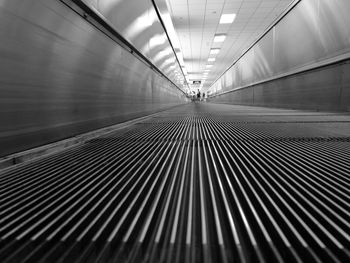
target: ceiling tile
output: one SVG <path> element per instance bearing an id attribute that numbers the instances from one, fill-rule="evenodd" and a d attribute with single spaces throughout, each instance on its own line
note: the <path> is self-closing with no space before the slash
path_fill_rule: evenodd
<path id="1" fill-rule="evenodd" d="M 210 63 L 214 65 L 209 72 L 208 79 L 204 85 L 204 89 L 209 86 L 247 49 L 294 0 L 191 0 L 165 0 L 168 5 L 175 29 L 178 35 L 187 70 L 192 72 L 192 77 L 201 77 L 207 63 L 208 57 L 216 57 L 216 61 Z M 235 21 L 231 24 L 219 24 L 221 14 L 234 13 L 237 15 Z M 214 34 L 224 33 L 228 35 L 223 43 L 213 43 Z M 222 48 L 218 55 L 209 55 L 210 49 L 214 47 Z"/>

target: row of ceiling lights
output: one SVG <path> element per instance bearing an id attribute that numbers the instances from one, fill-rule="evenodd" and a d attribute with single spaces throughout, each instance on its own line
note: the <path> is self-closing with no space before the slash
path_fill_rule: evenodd
<path id="1" fill-rule="evenodd" d="M 222 14 L 220 18 L 219 24 L 228 24 L 233 23 L 236 17 L 236 14 L 232 13 L 228 14 Z M 216 58 L 212 55 L 216 55 L 220 52 L 220 48 L 211 48 L 210 51 L 209 55 L 208 62 L 215 62 Z M 218 34 L 215 34 L 214 37 L 213 42 L 216 43 L 220 43 L 224 42 L 226 38 L 226 34 L 222 33 Z M 213 64 L 207 64 L 203 74 L 202 81 L 202 86 L 205 81 L 209 72 L 211 67 L 213 67 Z"/>

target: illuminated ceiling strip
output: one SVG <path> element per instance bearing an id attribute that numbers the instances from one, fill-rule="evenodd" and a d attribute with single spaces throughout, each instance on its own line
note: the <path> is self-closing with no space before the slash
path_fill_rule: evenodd
<path id="1" fill-rule="evenodd" d="M 232 13 L 230 14 L 222 14 L 220 20 L 220 22 L 218 23 L 223 24 L 228 24 L 233 23 L 236 17 L 236 14 Z"/>
<path id="2" fill-rule="evenodd" d="M 217 54 L 221 51 L 220 50 L 219 48 L 213 48 L 211 49 L 210 50 L 210 54 L 213 55 L 213 54 Z"/>
<path id="3" fill-rule="evenodd" d="M 220 42 L 224 42 L 226 38 L 226 34 L 216 34 L 214 35 L 214 39 L 213 41 L 217 43 Z"/>

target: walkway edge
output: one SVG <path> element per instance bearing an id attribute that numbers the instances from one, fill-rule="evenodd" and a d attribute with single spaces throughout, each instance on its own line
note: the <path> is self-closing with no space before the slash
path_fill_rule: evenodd
<path id="1" fill-rule="evenodd" d="M 82 144 L 88 140 L 102 136 L 106 135 L 109 133 L 125 128 L 134 124 L 141 121 L 146 120 L 155 116 L 162 112 L 170 109 L 175 107 L 182 106 L 182 104 L 176 106 L 164 109 L 152 114 L 134 119 L 124 122 L 92 131 L 74 136 L 67 139 L 62 140 L 34 148 L 24 151 L 16 153 L 6 156 L 0 158 L 0 172 L 3 172 L 5 170 L 34 161 L 38 159 L 49 155 L 54 154 L 60 151 Z"/>

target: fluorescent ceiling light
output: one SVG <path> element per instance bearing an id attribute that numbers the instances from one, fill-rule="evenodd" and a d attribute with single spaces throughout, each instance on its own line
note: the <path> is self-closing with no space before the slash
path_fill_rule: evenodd
<path id="1" fill-rule="evenodd" d="M 218 54 L 220 51 L 220 49 L 218 48 L 213 48 L 210 50 L 210 54 Z"/>
<path id="2" fill-rule="evenodd" d="M 208 58 L 208 62 L 214 62 L 215 60 L 215 58 Z"/>
<path id="3" fill-rule="evenodd" d="M 234 19 L 235 21 L 236 14 L 232 13 L 233 14 L 222 14 L 220 20 L 220 22 L 218 23 L 223 24 L 228 24 L 233 23 Z"/>
<path id="4" fill-rule="evenodd" d="M 210 68 L 214 66 L 212 65 L 206 65 L 206 68 Z"/>
<path id="5" fill-rule="evenodd" d="M 212 41 L 217 42 L 224 42 L 226 37 L 226 34 L 218 34 L 214 35 L 214 40 Z"/>

